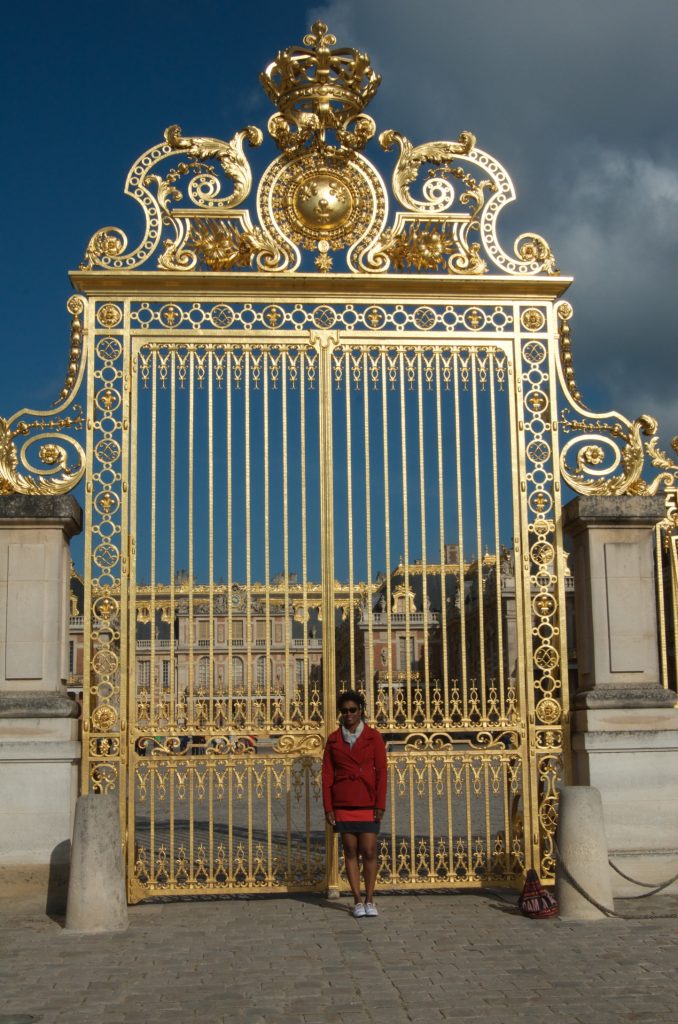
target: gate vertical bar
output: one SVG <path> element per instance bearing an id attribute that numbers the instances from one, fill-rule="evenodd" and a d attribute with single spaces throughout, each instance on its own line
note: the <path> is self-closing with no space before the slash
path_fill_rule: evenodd
<path id="1" fill-rule="evenodd" d="M 372 534 L 371 489 L 370 439 L 369 420 L 369 386 L 367 352 L 364 352 L 362 358 L 364 442 L 365 476 L 365 520 L 366 542 L 366 563 L 367 577 L 366 581 L 368 649 L 365 667 L 366 676 L 365 684 L 367 716 L 374 721 L 375 716 L 374 667 L 373 605 L 371 587 L 373 575 L 372 564 Z M 351 388 L 347 377 L 346 385 L 347 391 Z"/>
<path id="2" fill-rule="evenodd" d="M 428 586 L 427 574 L 428 570 L 426 544 L 426 497 L 425 474 L 425 446 L 423 400 L 423 376 L 422 355 L 420 350 L 417 354 L 417 396 L 418 430 L 419 475 L 422 585 L 423 638 L 424 670 L 425 723 L 427 728 L 431 728 L 431 693 L 429 651 Z"/>
<path id="3" fill-rule="evenodd" d="M 492 685 L 498 689 L 498 705 L 500 717 L 503 723 L 506 716 L 505 682 L 504 673 L 504 648 L 500 558 L 500 526 L 497 441 L 496 395 L 495 388 L 496 364 L 496 353 L 489 353 L 489 364 L 490 412 L 492 452 L 492 480 L 495 563 L 495 596 L 497 612 L 495 625 L 497 640 L 497 660 L 496 677 Z"/>
<path id="4" fill-rule="evenodd" d="M 445 544 L 444 481 L 443 443 L 441 401 L 441 352 L 436 351 L 435 362 L 436 400 L 436 428 L 438 483 L 438 497 L 440 568 L 442 647 L 442 673 L 444 720 L 445 727 L 449 727 L 450 721 L 449 690 L 448 658 L 447 617 L 446 570 L 447 562 Z"/>
<path id="5" fill-rule="evenodd" d="M 136 351 L 132 351 L 132 339 L 129 333 L 129 303 L 125 302 L 123 350 L 123 389 L 121 417 L 123 444 L 122 448 L 121 535 L 128 538 L 126 555 L 124 539 L 121 543 L 122 550 L 119 600 L 120 642 L 120 690 L 119 694 L 121 730 L 120 741 L 124 773 L 119 782 L 121 824 L 125 823 L 128 858 L 127 889 L 128 897 L 133 893 L 134 869 L 136 794 L 136 762 L 133 746 L 138 706 L 136 696 L 136 551 L 134 538 L 136 534 L 137 513 L 136 486 L 131 489 L 123 482 L 130 480 L 136 481 L 138 386 L 138 359 Z"/>
<path id="6" fill-rule="evenodd" d="M 393 728 L 395 724 L 394 710 L 393 677 L 393 656 L 391 580 L 390 529 L 389 444 L 387 377 L 387 352 L 382 348 L 380 359 L 382 411 L 383 473 L 384 513 L 385 592 L 386 598 L 387 653 L 388 693 L 388 714 L 387 723 L 389 728 Z"/>
<path id="7" fill-rule="evenodd" d="M 344 352 L 346 439 L 346 477 L 347 499 L 349 599 L 348 617 L 349 625 L 350 668 L 349 679 L 351 688 L 355 689 L 356 685 L 355 672 L 355 632 L 354 609 L 354 562 L 353 539 L 353 498 L 352 475 L 352 425 L 351 420 L 350 353 L 348 349 Z M 369 528 L 368 530 L 368 559 L 369 557 Z M 371 687 L 366 691 L 371 694 Z"/>
<path id="8" fill-rule="evenodd" d="M 335 645 L 334 552 L 333 487 L 332 396 L 332 349 L 339 344 L 339 332 L 325 331 L 312 332 L 312 343 L 318 350 L 320 475 L 321 548 L 322 586 L 323 697 L 325 737 L 332 731 L 335 719 L 334 712 L 336 689 Z M 326 886 L 329 897 L 339 894 L 338 854 L 337 843 L 330 826 L 326 824 Z"/>
<path id="9" fill-rule="evenodd" d="M 306 359 L 306 353 L 302 352 L 299 356 L 300 369 L 299 376 L 300 443 L 301 524 L 302 580 L 303 636 L 303 699 L 300 693 L 299 698 L 302 704 L 302 716 L 304 721 L 308 721 L 309 715 L 309 679 L 310 667 L 308 637 L 308 571 L 307 526 L 306 514 L 307 506 L 306 455 L 306 395 L 305 391 L 307 370 Z"/>

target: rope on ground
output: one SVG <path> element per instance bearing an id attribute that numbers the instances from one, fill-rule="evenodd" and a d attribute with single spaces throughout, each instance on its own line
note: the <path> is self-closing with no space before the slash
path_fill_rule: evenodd
<path id="1" fill-rule="evenodd" d="M 619 897 L 622 899 L 639 899 L 654 895 L 662 891 L 678 881 L 678 872 L 664 883 L 648 883 L 637 880 L 627 875 L 608 858 L 608 864 L 616 873 L 626 880 L 641 887 L 646 888 L 651 891 L 631 896 Z"/>

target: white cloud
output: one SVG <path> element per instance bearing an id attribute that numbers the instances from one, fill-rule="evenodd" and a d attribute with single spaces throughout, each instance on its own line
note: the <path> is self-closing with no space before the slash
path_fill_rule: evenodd
<path id="1" fill-rule="evenodd" d="M 509 169 L 519 200 L 503 214 L 500 231 L 506 250 L 520 231 L 537 230 L 550 241 L 563 273 L 576 276 L 570 299 L 575 307 L 573 346 L 580 389 L 595 393 L 632 418 L 642 411 L 662 410 L 664 435 L 678 432 L 675 386 L 678 340 L 673 298 L 678 274 L 678 81 L 675 71 L 675 39 L 678 32 L 678 4 L 673 0 L 595 0 L 568 0 L 567 6 L 543 0 L 478 0 L 472 5 L 446 0 L 338 0 L 310 8 L 308 19 L 323 18 L 342 43 L 367 51 L 384 80 L 371 109 L 381 128 L 396 127 L 417 142 L 453 137 L 466 128 Z"/>
<path id="2" fill-rule="evenodd" d="M 677 405 L 674 400 L 677 332 L 672 307 L 678 261 L 678 166 L 668 166 L 649 158 L 606 147 L 588 146 L 576 150 L 561 173 L 558 188 L 564 198 L 548 228 L 562 266 L 575 272 L 577 280 L 573 295 L 578 318 L 574 321 L 575 353 L 580 386 L 590 377 L 597 385 L 606 384 L 614 403 L 631 417 L 644 410 L 656 414 L 660 406 L 671 419 L 664 426 L 673 433 L 678 433 Z M 639 408 L 639 393 L 645 405 Z"/>

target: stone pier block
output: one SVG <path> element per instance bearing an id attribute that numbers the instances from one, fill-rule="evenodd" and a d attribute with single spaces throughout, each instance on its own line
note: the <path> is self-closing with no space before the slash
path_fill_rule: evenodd
<path id="1" fill-rule="evenodd" d="M 71 859 L 66 920 L 65 929 L 80 932 L 110 932 L 126 930 L 128 923 L 124 867 L 117 795 L 88 794 L 79 798 L 76 807 Z"/>
<path id="2" fill-rule="evenodd" d="M 599 904 L 609 910 L 614 910 L 601 796 L 598 790 L 589 786 L 568 786 L 561 789 L 557 838 L 559 851 L 556 872 L 556 896 L 558 900 L 560 917 L 571 920 L 595 920 L 604 919 L 606 915 L 587 899 L 571 884 L 563 870 L 563 865 L 581 888 Z"/>
<path id="3" fill-rule="evenodd" d="M 643 882 L 662 882 L 678 872 L 678 712 L 675 693 L 663 687 L 660 677 L 654 553 L 655 547 L 654 525 L 666 514 L 663 496 L 592 496 L 575 499 L 564 508 L 564 525 L 573 542 L 577 633 L 578 687 L 573 699 L 572 740 L 574 782 L 599 789 L 602 797 L 610 858 L 625 873 Z M 614 895 L 637 895 L 645 890 L 628 882 L 610 869 Z"/>

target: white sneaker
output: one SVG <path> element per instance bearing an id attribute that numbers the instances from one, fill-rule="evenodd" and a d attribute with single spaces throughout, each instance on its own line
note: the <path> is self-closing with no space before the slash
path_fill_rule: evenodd
<path id="1" fill-rule="evenodd" d="M 378 916 L 378 911 L 376 905 L 373 903 L 369 902 L 365 904 L 364 911 L 364 916 L 370 917 L 374 917 Z"/>
<path id="2" fill-rule="evenodd" d="M 355 904 L 352 910 L 352 915 L 356 918 L 360 918 L 365 917 L 367 912 L 365 905 L 361 902 Z"/>

